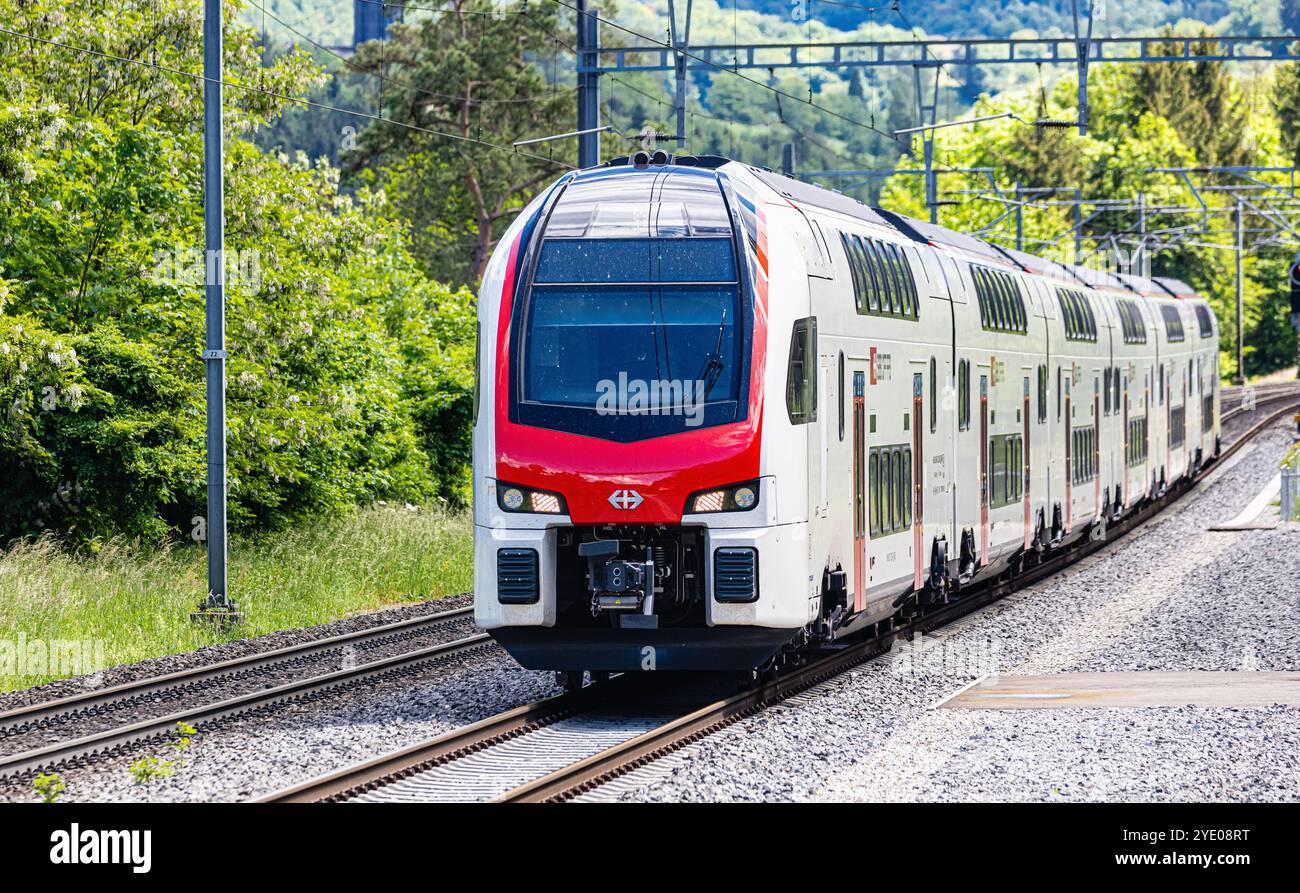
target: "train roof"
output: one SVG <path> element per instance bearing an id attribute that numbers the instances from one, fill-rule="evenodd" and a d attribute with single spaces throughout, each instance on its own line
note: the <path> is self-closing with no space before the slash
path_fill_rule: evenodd
<path id="1" fill-rule="evenodd" d="M 1136 293 L 1146 297 L 1168 297 L 1168 291 L 1151 278 L 1131 273 L 1117 273 L 1118 278 L 1129 288 Z"/>
<path id="2" fill-rule="evenodd" d="M 1119 274 L 1056 261 L 1015 249 L 999 246 L 975 236 L 885 209 L 870 206 L 842 193 L 720 156 L 668 156 L 666 163 L 645 165 L 630 156 L 613 159 L 598 167 L 578 172 L 574 179 L 575 184 L 608 175 L 615 168 L 649 172 L 690 175 L 716 171 L 731 163 L 742 165 L 747 172 L 793 204 L 814 207 L 838 213 L 891 230 L 912 241 L 957 251 L 1001 265 L 1018 266 L 1026 272 L 1067 283 L 1078 283 L 1094 289 L 1135 294 L 1152 297 L 1164 294 L 1183 299 L 1201 299 L 1200 295 L 1183 281 L 1168 277 L 1145 277 L 1132 274 Z M 588 201 L 580 201 L 573 219 L 566 221 L 573 229 L 589 232 L 616 221 L 600 221 Z M 681 177 L 673 177 L 674 182 L 690 189 Z M 715 222 L 709 219 L 703 228 L 707 229 Z M 691 220 L 687 225 L 693 230 L 696 222 Z"/>
<path id="3" fill-rule="evenodd" d="M 846 195 L 782 175 L 766 169 L 750 167 L 750 172 L 758 179 L 780 195 L 795 203 L 808 205 L 840 213 L 888 228 L 890 224 L 872 208 Z"/>
<path id="4" fill-rule="evenodd" d="M 1184 299 L 1198 299 L 1202 297 L 1197 291 L 1183 281 L 1169 277 L 1154 277 L 1153 281 L 1172 296 Z"/>

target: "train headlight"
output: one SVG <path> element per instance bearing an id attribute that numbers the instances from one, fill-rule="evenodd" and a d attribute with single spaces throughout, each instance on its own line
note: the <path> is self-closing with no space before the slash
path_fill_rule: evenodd
<path id="1" fill-rule="evenodd" d="M 745 511 L 753 509 L 758 504 L 758 482 L 754 481 L 693 493 L 687 501 L 686 514 Z"/>
<path id="2" fill-rule="evenodd" d="M 505 512 L 516 513 L 566 514 L 567 510 L 563 497 L 557 493 L 532 489 L 502 482 L 497 482 L 498 506 Z"/>

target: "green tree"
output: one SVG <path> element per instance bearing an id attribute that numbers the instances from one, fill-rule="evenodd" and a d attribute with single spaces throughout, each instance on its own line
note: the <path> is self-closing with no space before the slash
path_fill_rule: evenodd
<path id="1" fill-rule="evenodd" d="M 531 59 L 564 52 L 557 33 L 560 23 L 555 5 L 518 2 L 502 6 L 489 0 L 453 0 L 442 13 L 391 29 L 389 40 L 361 46 L 350 67 L 373 77 L 383 118 L 361 133 L 355 152 L 345 155 L 347 170 L 358 174 L 357 182 L 378 184 L 389 194 L 399 214 L 411 221 L 416 253 L 429 273 L 450 282 L 472 284 L 480 279 L 497 239 L 540 186 L 563 171 L 576 155 L 572 140 L 541 151 L 558 154 L 555 163 L 509 149 L 514 141 L 572 130 L 574 93 L 548 81 Z"/>
<path id="2" fill-rule="evenodd" d="M 205 507 L 202 200 L 201 92 L 186 71 L 199 71 L 202 18 L 185 0 L 87 1 L 65 12 L 46 2 L 0 0 L 0 18 L 11 28 L 64 46 L 0 35 L 0 92 L 0 525 L 0 540 L 45 529 L 64 531 L 75 542 L 124 533 L 152 539 L 189 530 Z M 405 231 L 381 193 L 339 194 L 339 172 L 326 162 L 259 150 L 247 137 L 322 78 L 306 56 L 289 52 L 262 69 L 260 49 L 229 3 L 227 34 L 227 207 L 229 468 L 232 524 L 249 530 L 321 517 L 378 499 L 463 501 L 468 428 L 460 422 L 470 401 L 471 383 L 443 367 L 462 360 L 465 349 L 438 340 L 462 337 L 469 297 L 426 279 L 408 250 Z"/>

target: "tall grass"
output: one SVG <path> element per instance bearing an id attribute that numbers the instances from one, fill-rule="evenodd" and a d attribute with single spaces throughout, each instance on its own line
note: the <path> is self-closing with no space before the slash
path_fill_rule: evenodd
<path id="1" fill-rule="evenodd" d="M 228 630 L 190 621 L 189 614 L 206 594 L 206 554 L 202 546 L 176 543 L 146 550 L 122 540 L 104 544 L 92 554 L 72 554 L 51 538 L 21 542 L 0 553 L 0 691 L 21 688 L 60 677 L 68 672 L 21 673 L 13 657 L 20 635 L 30 642 L 70 641 L 101 644 L 104 661 L 111 666 L 288 628 L 323 623 L 373 608 L 466 592 L 472 586 L 472 525 L 466 515 L 381 507 L 249 540 L 232 540 L 229 551 L 229 589 L 245 616 L 244 624 Z"/>

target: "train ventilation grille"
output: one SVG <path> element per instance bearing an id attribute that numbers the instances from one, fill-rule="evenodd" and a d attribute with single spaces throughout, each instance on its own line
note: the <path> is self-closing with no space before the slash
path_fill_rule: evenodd
<path id="1" fill-rule="evenodd" d="M 497 589 L 499 602 L 503 604 L 532 604 L 538 602 L 539 595 L 538 552 L 533 549 L 499 549 L 497 557 Z"/>
<path id="2" fill-rule="evenodd" d="M 758 599 L 757 552 L 752 548 L 719 548 L 714 553 L 714 595 L 718 602 L 752 602 Z"/>

